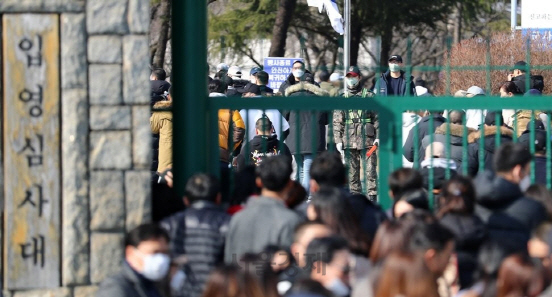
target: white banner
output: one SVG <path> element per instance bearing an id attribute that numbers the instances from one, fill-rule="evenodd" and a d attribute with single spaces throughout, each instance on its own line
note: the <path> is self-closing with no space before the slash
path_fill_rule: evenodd
<path id="1" fill-rule="evenodd" d="M 552 28 L 552 0 L 521 0 L 521 27 L 527 29 L 531 28 L 536 29 L 545 29 Z"/>

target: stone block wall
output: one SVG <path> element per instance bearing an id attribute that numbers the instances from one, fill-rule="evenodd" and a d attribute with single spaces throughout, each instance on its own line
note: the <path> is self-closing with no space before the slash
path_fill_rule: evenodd
<path id="1" fill-rule="evenodd" d="M 5 296 L 21 297 L 32 296 L 51 296 L 84 297 L 93 296 L 98 284 L 107 276 L 118 271 L 124 254 L 123 240 L 125 232 L 151 218 L 150 175 L 149 167 L 151 160 L 149 117 L 149 46 L 148 42 L 149 14 L 149 0 L 0 0 L 0 17 L 10 14 L 50 13 L 59 15 L 60 41 L 61 131 L 61 205 L 62 209 L 61 252 L 61 283 L 50 285 L 58 289 L 4 290 Z"/>

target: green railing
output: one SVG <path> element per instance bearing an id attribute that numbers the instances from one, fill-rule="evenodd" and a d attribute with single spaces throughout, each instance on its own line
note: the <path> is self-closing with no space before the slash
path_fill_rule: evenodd
<path id="1" fill-rule="evenodd" d="M 402 113 L 408 110 L 412 111 L 425 110 L 434 111 L 472 109 L 476 109 L 492 111 L 504 109 L 545 110 L 552 109 L 552 96 L 544 96 L 540 97 L 517 97 L 511 98 L 489 97 L 460 98 L 450 97 L 385 97 L 363 98 L 307 97 L 295 97 L 291 100 L 282 97 L 260 98 L 209 98 L 210 119 L 217 121 L 217 113 L 219 109 L 273 109 L 306 111 L 351 110 L 370 110 L 378 112 L 379 122 L 379 135 L 380 145 L 378 150 L 379 158 L 378 188 L 380 203 L 383 207 L 387 208 L 391 206 L 391 201 L 387 195 L 388 191 L 387 179 L 390 173 L 396 169 L 402 167 Z M 218 150 L 214 151 L 211 150 L 210 159 L 215 161 L 210 163 L 209 168 L 211 172 L 219 171 L 218 156 Z M 209 134 L 209 141 L 213 147 L 218 148 L 218 131 L 216 127 Z M 548 187 L 550 187 L 550 168 L 547 167 Z M 450 155 L 450 146 L 448 143 L 445 150 L 448 157 Z M 483 162 L 479 162 L 479 169 L 483 170 Z M 535 139 L 534 128 L 530 139 Z M 550 140 L 550 124 L 547 133 Z M 414 164 L 418 164 L 415 156 Z M 501 141 L 497 136 L 495 141 Z M 483 150 L 479 150 L 481 156 Z M 550 155 L 550 149 L 546 153 Z M 534 169 L 532 175 L 534 181 Z"/>
<path id="2" fill-rule="evenodd" d="M 378 187 L 380 203 L 387 208 L 392 204 L 388 196 L 388 176 L 394 170 L 402 166 L 402 113 L 408 110 L 412 111 L 427 110 L 432 111 L 477 109 L 490 111 L 506 109 L 542 110 L 552 110 L 552 96 L 502 98 L 494 97 L 456 98 L 448 96 L 444 97 L 385 97 L 361 98 L 295 97 L 291 100 L 280 97 L 254 99 L 240 98 L 209 98 L 207 94 L 207 68 L 206 64 L 207 30 L 206 1 L 173 1 L 173 30 L 174 140 L 174 159 L 176 187 L 178 193 L 183 194 L 185 180 L 194 173 L 208 171 L 214 173 L 219 173 L 219 165 L 217 113 L 219 109 L 270 109 L 308 111 L 356 110 L 366 110 L 377 111 L 379 120 Z M 486 65 L 454 67 L 447 65 L 440 67 L 406 67 L 408 78 L 413 70 L 428 71 L 444 71 L 449 79 L 451 71 L 473 70 L 486 71 L 487 81 L 480 86 L 490 91 L 490 73 L 494 70 L 508 70 L 510 66 L 491 66 L 489 52 Z M 530 65 L 530 69 L 551 69 L 548 65 Z M 547 165 L 547 185 L 550 189 L 550 165 Z M 547 127 L 547 138 L 550 139 L 550 123 L 544 123 Z M 531 141 L 535 140 L 535 134 L 531 131 Z M 446 147 L 448 157 L 450 154 L 450 147 Z M 466 155 L 467 143 L 465 143 L 464 155 Z M 550 160 L 550 148 L 546 156 Z M 531 60 L 528 52 L 527 61 Z M 534 179 L 534 169 L 531 177 Z M 407 63 L 412 59 L 406 58 Z M 501 141 L 497 138 L 497 145 Z"/>

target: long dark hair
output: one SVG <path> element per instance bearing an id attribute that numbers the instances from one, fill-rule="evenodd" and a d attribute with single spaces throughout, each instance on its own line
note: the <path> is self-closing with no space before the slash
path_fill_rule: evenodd
<path id="1" fill-rule="evenodd" d="M 458 175 L 448 180 L 442 188 L 441 196 L 439 200 L 440 204 L 437 217 L 442 217 L 448 213 L 467 214 L 473 214 L 475 205 L 475 189 L 470 178 Z"/>
<path id="2" fill-rule="evenodd" d="M 311 203 L 317 216 L 317 220 L 319 220 L 326 225 L 337 235 L 341 236 L 346 239 L 352 252 L 365 257 L 369 257 L 371 238 L 361 230 L 359 222 L 349 202 L 342 192 L 337 187 L 323 186 L 318 192 L 314 194 Z"/>

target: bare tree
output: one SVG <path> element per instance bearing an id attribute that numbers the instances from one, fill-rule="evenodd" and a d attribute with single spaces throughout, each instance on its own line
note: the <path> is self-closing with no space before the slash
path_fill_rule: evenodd
<path id="1" fill-rule="evenodd" d="M 283 57 L 285 54 L 285 48 L 287 36 L 288 29 L 293 16 L 297 0 L 279 0 L 279 5 L 273 29 L 271 42 L 271 46 L 269 52 L 269 56 L 274 57 Z"/>
<path id="2" fill-rule="evenodd" d="M 160 0 L 156 5 L 152 5 L 151 13 L 150 36 L 150 55 L 153 67 L 158 68 L 162 68 L 164 64 L 165 55 L 168 42 L 170 38 L 169 32 L 171 16 L 171 0 Z"/>

